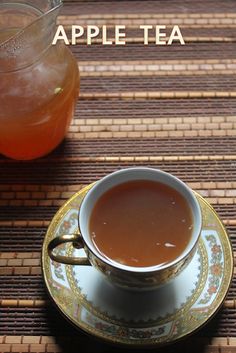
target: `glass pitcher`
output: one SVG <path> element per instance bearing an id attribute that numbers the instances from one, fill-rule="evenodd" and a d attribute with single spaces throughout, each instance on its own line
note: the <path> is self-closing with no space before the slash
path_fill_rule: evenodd
<path id="1" fill-rule="evenodd" d="M 17 0 L 0 0 L 0 153 L 12 158 L 20 160 L 27 160 L 40 157 L 52 151 L 64 138 L 72 118 L 79 91 L 79 76 L 77 63 L 71 52 L 62 41 L 58 41 L 56 45 L 51 45 L 56 29 L 56 20 L 62 4 L 60 0 L 29 0 L 25 1 Z"/>

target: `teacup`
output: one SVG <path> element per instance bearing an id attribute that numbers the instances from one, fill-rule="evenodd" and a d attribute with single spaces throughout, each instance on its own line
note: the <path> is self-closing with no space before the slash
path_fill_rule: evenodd
<path id="1" fill-rule="evenodd" d="M 124 288 L 138 290 L 144 290 L 156 288 L 161 285 L 172 279 L 180 273 L 190 261 L 195 253 L 201 230 L 202 222 L 201 210 L 194 192 L 184 183 L 173 175 L 160 170 L 143 167 L 134 167 L 132 168 L 122 169 L 106 176 L 94 184 L 84 197 L 80 207 L 78 220 L 79 234 L 63 235 L 55 238 L 48 244 L 48 252 L 51 259 L 62 263 L 74 265 L 92 265 L 102 273 L 109 280 L 113 283 Z M 105 193 L 122 184 L 135 181 L 140 181 L 157 182 L 178 192 L 185 201 L 188 206 L 192 216 L 192 225 L 188 243 L 180 254 L 170 261 L 165 263 L 158 263 L 151 266 L 131 266 L 117 261 L 107 256 L 94 244 L 90 230 L 90 219 L 95 206 Z M 62 243 L 67 243 L 72 242 L 74 247 L 84 249 L 87 257 L 71 257 L 54 254 L 53 250 Z M 148 240 L 148 234 L 144 235 Z"/>

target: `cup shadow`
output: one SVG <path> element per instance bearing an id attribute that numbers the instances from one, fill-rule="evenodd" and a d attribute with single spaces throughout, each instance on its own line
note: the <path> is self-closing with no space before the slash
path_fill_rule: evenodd
<path id="1" fill-rule="evenodd" d="M 167 312 L 171 302 L 174 309 L 177 305 L 175 293 L 175 284 L 174 282 L 150 291 L 136 291 L 124 289 L 112 284 L 101 276 L 101 279 L 96 284 L 93 289 L 95 294 L 92 296 L 97 298 L 96 302 L 98 307 L 106 309 L 109 315 L 120 324 L 121 323 L 128 326 L 131 325 L 138 326 L 161 320 L 165 317 L 161 314 Z"/>

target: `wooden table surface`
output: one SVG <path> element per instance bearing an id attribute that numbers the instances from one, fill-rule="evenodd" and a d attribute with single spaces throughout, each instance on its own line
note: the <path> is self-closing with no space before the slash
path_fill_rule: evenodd
<path id="1" fill-rule="evenodd" d="M 190 0 L 122 1 L 116 0 L 88 1 L 66 0 L 58 22 L 69 28 L 72 24 L 86 25 L 91 24 L 104 25 L 126 24 L 128 41 L 126 46 L 102 46 L 100 38 L 89 48 L 83 41 L 71 48 L 79 63 L 81 74 L 81 92 L 74 119 L 65 142 L 49 156 L 39 160 L 25 163 L 12 161 L 0 156 L 0 352 L 101 352 L 120 351 L 77 331 L 61 317 L 50 301 L 45 291 L 41 273 L 40 254 L 43 240 L 48 224 L 59 207 L 76 191 L 108 173 L 123 167 L 139 165 L 160 168 L 176 175 L 211 202 L 226 226 L 235 252 L 236 248 L 236 96 L 236 2 L 232 0 Z M 161 350 L 167 352 L 180 352 L 231 353 L 236 352 L 236 278 L 234 277 L 228 294 L 220 311 L 214 319 L 196 334 L 184 341 Z M 137 27 L 141 24 L 161 24 L 171 25 L 179 24 L 187 45 L 160 46 L 150 45 L 145 47 Z"/>

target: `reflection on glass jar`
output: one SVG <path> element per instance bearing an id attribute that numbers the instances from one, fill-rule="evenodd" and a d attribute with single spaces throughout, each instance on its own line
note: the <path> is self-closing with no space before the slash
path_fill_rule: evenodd
<path id="1" fill-rule="evenodd" d="M 64 138 L 72 118 L 79 91 L 79 76 L 77 62 L 68 48 L 61 42 L 54 46 L 51 45 L 56 28 L 56 21 L 61 4 L 60 0 L 31 0 L 27 3 L 17 0 L 17 3 L 9 2 L 0 5 L 0 129 L 0 153 L 12 158 L 22 160 L 33 159 L 45 155 L 54 149 Z"/>

